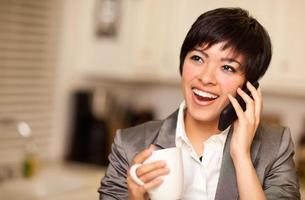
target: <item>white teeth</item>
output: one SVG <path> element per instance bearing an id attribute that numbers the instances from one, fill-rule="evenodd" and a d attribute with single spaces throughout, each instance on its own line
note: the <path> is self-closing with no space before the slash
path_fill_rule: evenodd
<path id="1" fill-rule="evenodd" d="M 219 96 L 211 94 L 200 90 L 195 88 L 192 90 L 196 95 L 198 95 L 202 97 L 211 98 L 215 99 Z"/>

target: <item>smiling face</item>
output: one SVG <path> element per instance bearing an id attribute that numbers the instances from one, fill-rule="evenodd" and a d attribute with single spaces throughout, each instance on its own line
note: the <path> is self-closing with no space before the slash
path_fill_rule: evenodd
<path id="1" fill-rule="evenodd" d="M 220 42 L 209 47 L 205 46 L 197 46 L 186 55 L 183 66 L 182 77 L 182 88 L 187 109 L 186 112 L 186 117 L 190 120 L 194 120 L 201 123 L 212 125 L 217 127 L 219 116 L 224 107 L 229 103 L 228 94 L 235 96 L 238 87 L 242 87 L 246 80 L 243 71 L 242 65 L 243 61 L 243 55 L 235 54 L 232 48 L 223 49 L 225 42 Z"/>

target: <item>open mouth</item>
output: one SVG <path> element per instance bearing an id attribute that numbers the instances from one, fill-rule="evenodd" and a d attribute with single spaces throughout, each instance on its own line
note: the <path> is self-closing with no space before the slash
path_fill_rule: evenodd
<path id="1" fill-rule="evenodd" d="M 196 88 L 193 88 L 192 90 L 195 95 L 196 98 L 200 101 L 209 102 L 214 100 L 218 98 L 219 97 L 218 95 L 203 91 Z"/>

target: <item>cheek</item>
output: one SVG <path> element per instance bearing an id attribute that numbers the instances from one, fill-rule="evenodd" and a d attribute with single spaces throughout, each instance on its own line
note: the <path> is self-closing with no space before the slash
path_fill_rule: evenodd
<path id="1" fill-rule="evenodd" d="M 241 88 L 243 84 L 243 81 L 241 80 L 237 82 L 236 79 L 221 78 L 223 79 L 219 80 L 219 84 L 221 85 L 222 89 L 222 91 L 223 93 L 235 95 L 238 88 L 239 87 Z"/>
<path id="2" fill-rule="evenodd" d="M 197 71 L 199 70 L 197 70 L 193 67 L 187 64 L 185 64 L 183 68 L 182 74 L 182 78 L 184 82 L 188 82 L 192 80 L 197 76 L 198 72 Z"/>

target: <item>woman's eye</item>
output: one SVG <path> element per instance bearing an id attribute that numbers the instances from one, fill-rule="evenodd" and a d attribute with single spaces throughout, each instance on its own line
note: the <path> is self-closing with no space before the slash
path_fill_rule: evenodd
<path id="1" fill-rule="evenodd" d="M 201 62 L 202 64 L 203 61 L 201 57 L 196 55 L 194 55 L 190 58 L 193 60 L 197 62 Z"/>
<path id="2" fill-rule="evenodd" d="M 234 68 L 228 65 L 224 65 L 223 68 L 224 70 L 235 73 L 236 71 Z"/>

